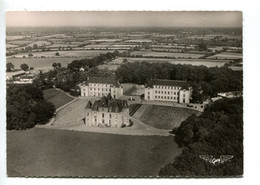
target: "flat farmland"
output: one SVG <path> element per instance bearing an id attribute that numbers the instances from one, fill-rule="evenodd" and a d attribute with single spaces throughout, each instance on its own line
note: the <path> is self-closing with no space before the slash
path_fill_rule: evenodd
<path id="1" fill-rule="evenodd" d="M 164 48 L 152 48 L 153 51 L 157 51 L 166 52 L 180 52 L 181 50 L 182 49 L 178 49 Z"/>
<path id="2" fill-rule="evenodd" d="M 50 45 L 51 43 L 47 41 L 38 41 L 31 43 L 26 46 L 31 46 L 32 48 L 34 44 L 37 44 L 37 46 L 41 46 Z"/>
<path id="3" fill-rule="evenodd" d="M 102 54 L 110 52 L 114 52 L 114 50 L 68 50 L 70 51 L 56 51 L 38 52 L 32 52 L 34 58 L 35 57 L 54 57 L 59 58 L 64 57 L 94 57 L 99 55 Z M 20 53 L 22 54 L 13 55 L 17 58 L 23 58 L 23 56 L 28 57 L 28 54 L 30 53 Z M 59 52 L 59 55 L 61 56 L 56 57 L 55 54 L 55 53 Z"/>
<path id="4" fill-rule="evenodd" d="M 59 90 L 53 89 L 48 89 L 43 91 L 45 100 L 46 100 L 54 104 L 56 108 L 57 109 L 69 102 L 73 100 L 74 99 L 63 92 Z"/>
<path id="5" fill-rule="evenodd" d="M 14 58 L 8 58 L 7 57 L 6 62 L 10 62 L 14 64 L 15 68 L 16 69 L 20 69 L 20 65 L 24 63 L 28 64 L 29 67 L 33 67 L 34 68 L 36 72 L 40 70 L 44 70 L 44 72 L 48 71 L 51 69 L 53 69 L 52 65 L 55 61 L 57 63 L 61 63 L 62 68 L 63 67 L 66 67 L 68 63 L 70 63 L 74 60 L 79 59 L 77 58 L 19 58 L 21 59 Z"/>
<path id="6" fill-rule="evenodd" d="M 140 120 L 148 125 L 159 129 L 163 129 L 170 130 L 176 127 L 179 127 L 182 121 L 186 120 L 190 115 L 195 114 L 197 115 L 201 113 L 200 112 L 193 110 L 184 108 L 180 108 L 168 106 L 152 105 L 145 105 L 145 109 L 139 118 Z M 142 110 L 142 107 L 138 109 Z M 144 106 L 143 104 L 141 107 Z"/>
<path id="7" fill-rule="evenodd" d="M 26 45 L 31 43 L 35 41 L 29 40 L 14 40 L 16 41 L 12 41 L 8 42 L 8 44 L 21 45 Z"/>
<path id="8" fill-rule="evenodd" d="M 9 177 L 35 177 L 44 176 L 55 177 L 68 176 L 72 177 L 107 176 L 157 176 L 160 168 L 169 163 L 174 161 L 174 158 L 181 153 L 181 149 L 178 148 L 172 136 L 165 137 L 157 136 L 133 136 L 109 134 L 93 133 L 51 129 L 33 128 L 22 131 L 7 131 L 7 173 Z"/>
<path id="9" fill-rule="evenodd" d="M 183 53 L 179 53 L 163 52 L 151 52 L 139 51 L 135 51 L 131 53 L 131 55 L 136 56 L 140 55 L 146 57 L 159 57 L 157 58 L 163 57 L 180 58 L 192 58 L 197 59 L 205 55 L 201 54 L 197 54 Z"/>
<path id="10" fill-rule="evenodd" d="M 6 38 L 7 41 L 9 41 L 21 39 L 25 39 L 26 37 L 27 36 L 15 35 L 16 36 L 11 35 L 7 35 Z"/>
<path id="11" fill-rule="evenodd" d="M 19 47 L 19 45 L 10 44 L 6 44 L 6 48 L 12 48 Z"/>
<path id="12" fill-rule="evenodd" d="M 51 45 L 46 46 L 46 48 L 52 48 L 65 47 L 75 47 L 79 45 L 75 44 L 70 44 L 60 43 L 56 43 Z"/>
<path id="13" fill-rule="evenodd" d="M 144 61 L 153 63 L 156 62 L 167 62 L 173 64 L 183 64 L 198 66 L 203 65 L 209 67 L 213 67 L 217 66 L 220 67 L 224 65 L 224 64 L 229 62 L 232 60 L 223 60 L 205 59 L 171 59 L 153 58 L 145 58 L 127 57 L 119 57 L 114 60 L 108 63 L 109 64 L 121 65 L 122 64 L 124 59 L 127 59 L 128 62 L 144 62 Z"/>
<path id="14" fill-rule="evenodd" d="M 243 58 L 242 53 L 236 53 L 226 52 L 222 52 L 224 53 L 220 53 L 209 57 L 207 58 L 218 59 L 241 59 Z"/>

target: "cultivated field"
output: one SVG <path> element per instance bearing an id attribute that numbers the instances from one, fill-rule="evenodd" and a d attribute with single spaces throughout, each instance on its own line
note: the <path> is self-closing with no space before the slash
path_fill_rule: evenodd
<path id="1" fill-rule="evenodd" d="M 224 64 L 229 62 L 232 60 L 222 60 L 204 59 L 171 59 L 153 58 L 144 58 L 126 57 L 119 57 L 114 60 L 108 63 L 109 64 L 121 65 L 122 64 L 124 59 L 127 59 L 128 62 L 144 62 L 142 61 L 151 62 L 168 62 L 172 64 L 186 64 L 193 65 L 197 66 L 202 65 L 209 67 L 213 67 L 217 66 L 220 67 L 224 65 Z"/>
<path id="2" fill-rule="evenodd" d="M 142 106 L 143 106 L 147 107 L 145 109 L 139 118 L 140 120 L 150 126 L 152 126 L 159 129 L 164 129 L 169 130 L 180 126 L 181 122 L 185 120 L 188 117 L 193 114 L 199 114 L 199 112 L 198 111 L 182 108 L 172 107 L 168 106 L 150 105 L 142 105 L 139 109 L 137 112 L 140 110 L 142 110 Z"/>
<path id="3" fill-rule="evenodd" d="M 11 48 L 20 47 L 18 45 L 10 44 L 6 44 L 6 48 Z"/>
<path id="4" fill-rule="evenodd" d="M 14 40 L 16 41 L 11 41 L 7 43 L 9 44 L 20 45 L 24 45 L 34 42 L 30 40 Z"/>
<path id="5" fill-rule="evenodd" d="M 241 59 L 243 58 L 242 53 L 237 53 L 223 52 L 224 53 L 220 53 L 209 57 L 207 58 L 218 59 Z"/>
<path id="6" fill-rule="evenodd" d="M 71 51 L 55 51 L 39 52 L 31 52 L 33 55 L 33 57 L 39 57 L 39 58 L 43 56 L 44 57 L 54 57 L 58 58 L 67 57 L 94 57 L 104 53 L 113 52 L 115 51 L 113 50 L 74 50 L 76 51 L 72 50 L 73 51 L 69 50 Z M 30 53 L 20 53 L 22 54 L 13 55 L 17 58 L 23 58 L 23 56 L 28 57 L 28 54 Z M 55 56 L 55 54 L 58 52 L 59 52 L 59 56 Z"/>
<path id="7" fill-rule="evenodd" d="M 60 107 L 73 100 L 73 98 L 67 95 L 63 92 L 55 89 L 48 89 L 43 91 L 44 95 L 44 98 L 48 101 L 54 104 L 57 110 Z"/>
<path id="8" fill-rule="evenodd" d="M 22 131 L 7 131 L 7 173 L 9 177 L 22 177 L 27 176 L 31 177 L 48 176 L 56 177 L 65 176 L 75 177 L 98 176 L 157 176 L 160 168 L 173 161 L 176 156 L 181 152 L 171 136 L 167 137 L 151 136 L 130 136 L 107 134 L 79 132 L 73 131 L 66 131 L 51 129 L 46 129 L 35 128 Z"/>
<path id="9" fill-rule="evenodd" d="M 34 44 L 37 44 L 37 46 L 41 46 L 50 45 L 51 43 L 47 41 L 38 41 L 31 43 L 26 46 L 31 46 L 32 48 Z"/>
<path id="10" fill-rule="evenodd" d="M 14 64 L 15 68 L 16 69 L 20 69 L 20 65 L 24 63 L 28 64 L 29 67 L 33 67 L 34 68 L 36 73 L 38 73 L 39 70 L 43 70 L 45 72 L 50 71 L 48 70 L 53 69 L 52 65 L 54 62 L 59 63 L 61 63 L 62 67 L 66 67 L 68 63 L 70 63 L 74 60 L 79 59 L 77 58 L 23 58 L 19 59 L 13 58 L 8 58 L 7 57 L 6 62 L 10 62 Z"/>
<path id="11" fill-rule="evenodd" d="M 200 57 L 205 56 L 201 54 L 197 54 L 183 53 L 178 53 L 162 52 L 151 52 L 139 51 L 135 51 L 131 53 L 131 55 L 136 56 L 140 55 L 146 57 L 163 57 L 180 58 L 189 58 L 198 59 Z"/>
<path id="12" fill-rule="evenodd" d="M 18 39 L 22 39 L 27 38 L 25 36 L 17 35 L 15 36 L 11 35 L 7 35 L 6 38 L 7 41 L 18 40 Z"/>

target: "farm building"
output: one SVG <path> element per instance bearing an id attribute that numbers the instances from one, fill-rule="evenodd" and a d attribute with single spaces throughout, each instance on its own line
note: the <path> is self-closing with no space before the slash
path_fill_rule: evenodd
<path id="1" fill-rule="evenodd" d="M 110 78 L 105 78 L 95 77 L 91 77 L 93 78 L 88 78 L 87 81 L 78 85 L 80 87 L 81 95 L 82 96 L 97 96 L 99 97 L 106 96 L 110 93 L 112 97 L 116 99 L 120 98 L 123 94 L 123 88 L 119 83 L 117 80 Z"/>
<path id="2" fill-rule="evenodd" d="M 17 70 L 19 71 L 10 72 L 6 72 L 6 80 L 11 80 L 20 76 L 24 75 L 25 73 L 25 71 L 21 70 Z"/>
<path id="3" fill-rule="evenodd" d="M 94 126 L 115 127 L 121 127 L 128 126 L 130 125 L 129 118 L 129 108 L 126 100 L 123 100 L 113 99 L 109 93 L 106 98 L 104 95 L 100 100 L 96 100 L 93 104 L 89 101 L 86 106 L 85 108 L 86 112 L 85 119 L 85 124 L 89 126 Z"/>
<path id="4" fill-rule="evenodd" d="M 147 84 L 145 88 L 145 100 L 150 101 L 167 101 L 179 103 L 190 103 L 191 96 L 192 92 L 192 88 L 191 87 L 186 81 L 166 80 L 150 80 Z"/>

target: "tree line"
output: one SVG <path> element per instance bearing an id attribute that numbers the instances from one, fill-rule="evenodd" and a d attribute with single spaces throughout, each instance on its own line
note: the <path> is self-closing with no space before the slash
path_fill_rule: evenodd
<path id="1" fill-rule="evenodd" d="M 6 94 L 7 102 L 7 130 L 21 130 L 34 127 L 37 124 L 43 124 L 47 123 L 50 118 L 54 116 L 55 110 L 55 106 L 51 103 L 45 100 L 41 89 L 32 85 L 24 85 L 20 86 L 14 85 L 9 85 L 7 88 L 7 96 Z"/>
<path id="2" fill-rule="evenodd" d="M 173 130 L 175 134 L 175 141 L 180 147 L 184 147 L 181 155 L 176 157 L 173 163 L 171 163 L 162 168 L 159 173 L 160 176 L 235 176 L 243 174 L 243 98 L 236 98 L 234 99 L 225 99 L 217 101 L 212 105 L 206 108 L 204 112 L 199 116 L 193 115 L 181 123 L 180 127 Z M 200 158 L 201 155 L 212 155 L 218 159 L 221 155 L 233 155 L 232 159 L 221 164 L 214 165 Z"/>
<path id="3" fill-rule="evenodd" d="M 115 73 L 117 77 L 121 83 L 126 83 L 145 84 L 151 79 L 158 79 L 179 80 L 183 80 L 189 82 L 193 89 L 192 97 L 194 102 L 202 101 L 203 97 L 215 96 L 220 92 L 235 91 L 242 90 L 242 71 L 234 71 L 226 67 L 213 67 L 199 66 L 187 65 L 164 63 L 133 62 L 135 63 L 127 63 L 123 64 L 117 69 Z"/>
<path id="4" fill-rule="evenodd" d="M 73 70 L 78 70 L 80 68 L 89 69 L 87 68 L 92 68 L 105 63 L 106 62 L 113 60 L 117 55 L 118 57 L 120 53 L 116 50 L 113 53 L 109 52 L 105 54 L 101 54 L 98 56 L 90 59 L 86 59 L 76 60 L 72 61 L 69 65 L 68 63 L 68 69 Z"/>

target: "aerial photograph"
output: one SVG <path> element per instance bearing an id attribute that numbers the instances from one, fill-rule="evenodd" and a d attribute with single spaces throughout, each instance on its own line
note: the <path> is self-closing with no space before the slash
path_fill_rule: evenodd
<path id="1" fill-rule="evenodd" d="M 243 37 L 242 12 L 238 11 L 31 11 L 11 11 L 6 13 L 6 142 L 6 163 L 7 177 L 39 177 L 110 178 L 114 177 L 135 178 L 152 177 L 156 178 L 209 177 L 240 177 L 244 175 L 243 122 Z"/>

